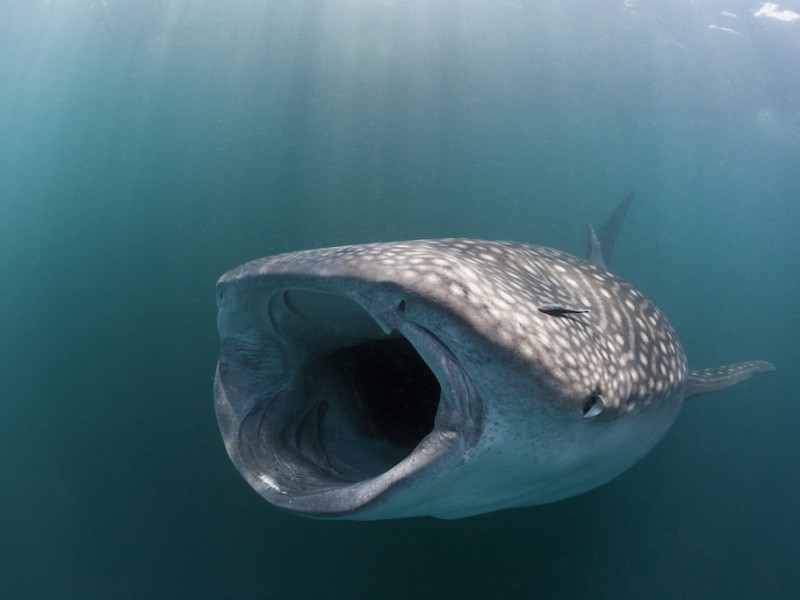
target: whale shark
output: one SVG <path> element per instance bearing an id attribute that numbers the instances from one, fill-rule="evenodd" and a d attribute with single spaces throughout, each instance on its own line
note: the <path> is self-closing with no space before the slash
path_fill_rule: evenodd
<path id="1" fill-rule="evenodd" d="M 214 384 L 215 410 L 227 453 L 242 476 L 265 500 L 286 511 L 315 518 L 369 520 L 424 516 L 453 519 L 504 509 L 552 502 L 591 490 L 619 475 L 646 455 L 671 427 L 687 398 L 713 392 L 775 369 L 769 362 L 753 361 L 691 372 L 678 337 L 662 312 L 637 289 L 605 268 L 621 224 L 634 195 L 627 196 L 598 234 L 589 226 L 589 261 L 551 248 L 523 243 L 456 238 L 377 243 L 298 251 L 251 261 L 222 275 L 217 285 L 218 324 L 221 346 Z"/>

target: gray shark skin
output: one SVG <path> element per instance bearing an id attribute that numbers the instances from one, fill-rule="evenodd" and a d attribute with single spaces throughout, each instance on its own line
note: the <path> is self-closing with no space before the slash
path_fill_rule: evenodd
<path id="1" fill-rule="evenodd" d="M 217 286 L 221 348 L 215 382 L 215 405 L 220 428 L 230 459 L 253 488 L 269 502 L 285 510 L 312 517 L 367 520 L 422 516 L 459 518 L 502 509 L 546 503 L 576 495 L 607 482 L 637 462 L 661 439 L 678 415 L 685 398 L 721 389 L 775 368 L 762 360 L 691 373 L 676 333 L 659 310 L 631 285 L 595 264 L 553 249 L 527 244 L 466 239 L 439 239 L 349 246 L 296 252 L 252 261 L 223 275 Z"/>

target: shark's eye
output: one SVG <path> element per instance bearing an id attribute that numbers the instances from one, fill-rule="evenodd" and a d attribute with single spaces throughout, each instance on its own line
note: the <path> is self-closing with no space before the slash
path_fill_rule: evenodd
<path id="1" fill-rule="evenodd" d="M 603 402 L 602 397 L 599 393 L 594 393 L 584 402 L 582 418 L 590 419 L 595 417 L 602 413 L 605 407 Z"/>
<path id="2" fill-rule="evenodd" d="M 398 305 L 398 311 L 400 312 L 404 312 L 406 308 L 406 304 L 405 300 L 401 300 L 399 304 Z"/>

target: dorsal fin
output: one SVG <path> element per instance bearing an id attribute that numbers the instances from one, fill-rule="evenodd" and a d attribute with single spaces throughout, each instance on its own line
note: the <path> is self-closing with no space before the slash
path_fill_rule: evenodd
<path id="1" fill-rule="evenodd" d="M 687 390 L 684 396 L 685 400 L 690 397 L 718 391 L 737 384 L 760 374 L 775 371 L 775 367 L 771 363 L 764 361 L 750 361 L 709 369 L 691 371 L 688 376 Z"/>
<path id="2" fill-rule="evenodd" d="M 590 262 L 603 269 L 607 269 L 607 265 L 610 264 L 611 258 L 614 248 L 621 226 L 627 215 L 635 195 L 635 191 L 632 191 L 623 199 L 600 230 L 598 236 L 591 225 L 588 226 L 588 252 Z"/>
<path id="3" fill-rule="evenodd" d="M 599 240 L 591 224 L 587 226 L 588 257 L 590 262 L 596 266 L 604 270 L 607 270 L 600 241 Z"/>

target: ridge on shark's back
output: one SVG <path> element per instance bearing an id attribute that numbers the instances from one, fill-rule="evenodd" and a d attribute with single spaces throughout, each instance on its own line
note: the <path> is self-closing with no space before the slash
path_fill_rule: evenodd
<path id="1" fill-rule="evenodd" d="M 453 519 L 508 508 L 550 502 L 584 492 L 612 479 L 643 457 L 670 428 L 686 398 L 724 388 L 774 368 L 767 362 L 755 361 L 690 372 L 678 337 L 662 313 L 636 289 L 604 268 L 632 199 L 630 194 L 598 235 L 589 228 L 590 262 L 559 251 L 530 244 L 463 239 L 447 239 L 371 244 L 295 252 L 252 261 L 223 275 L 217 286 L 221 348 L 215 383 L 215 403 L 219 425 L 230 459 L 253 488 L 274 505 L 297 514 L 326 518 L 381 519 L 427 515 Z"/>

